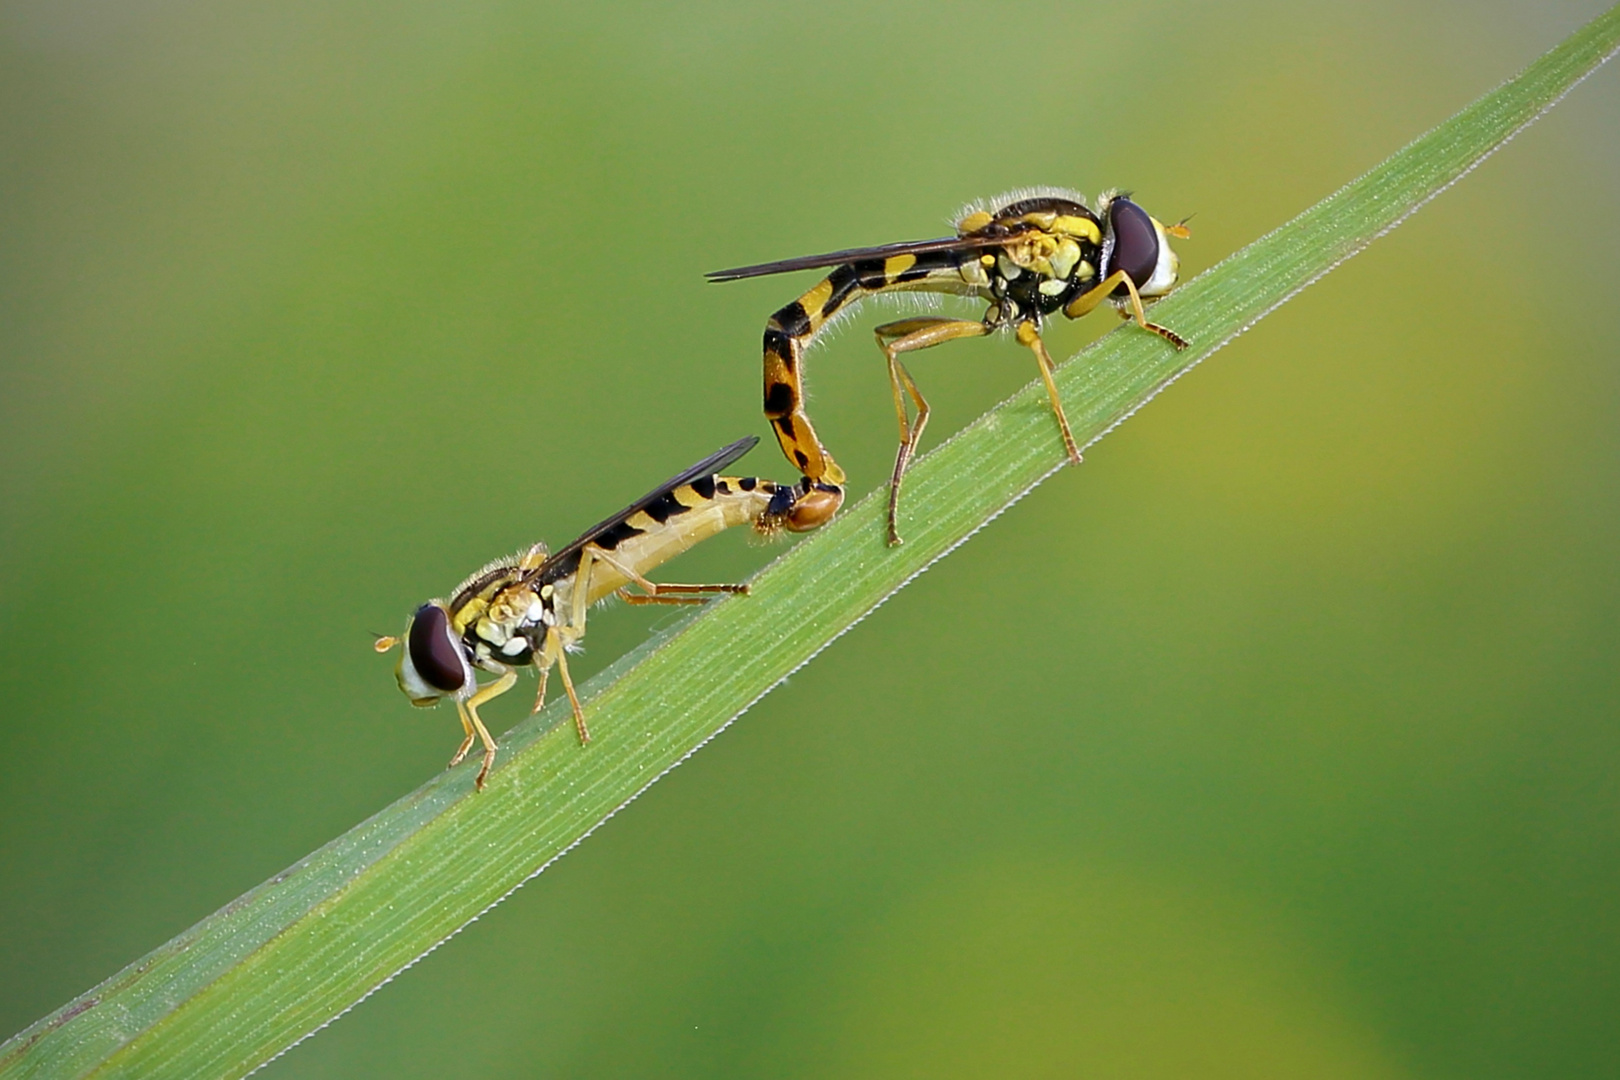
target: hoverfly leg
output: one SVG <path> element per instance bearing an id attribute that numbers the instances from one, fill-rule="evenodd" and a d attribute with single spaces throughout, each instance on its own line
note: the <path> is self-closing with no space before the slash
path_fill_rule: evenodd
<path id="1" fill-rule="evenodd" d="M 566 659 L 565 650 L 559 647 L 556 653 L 557 664 L 568 697 L 570 701 L 579 741 L 582 745 L 590 743 L 590 736 L 584 717 L 582 708 L 570 676 Z"/>
<path id="2" fill-rule="evenodd" d="M 622 588 L 617 590 L 615 595 L 629 605 L 693 605 L 707 603 L 713 597 L 701 596 L 679 596 L 651 595 L 631 593 L 628 589 Z"/>
<path id="3" fill-rule="evenodd" d="M 900 438 L 900 444 L 891 481 L 888 520 L 888 542 L 891 547 L 902 543 L 897 526 L 898 497 L 902 480 L 918 445 L 929 415 L 929 406 L 899 358 L 901 354 L 934 346 L 951 340 L 986 335 L 992 329 L 984 322 L 929 317 L 921 317 L 889 323 L 875 328 L 875 336 L 888 361 L 892 392 Z M 916 410 L 915 420 L 908 417 L 905 402 L 906 395 L 910 397 Z"/>
<path id="4" fill-rule="evenodd" d="M 630 604 L 658 603 L 671 604 L 703 603 L 714 597 L 703 595 L 674 596 L 665 594 L 683 594 L 748 593 L 747 584 L 695 584 L 655 583 L 600 549 L 594 549 L 593 554 L 594 559 L 611 567 L 643 590 L 644 595 L 631 594 L 626 587 L 616 590 L 616 595 Z"/>
<path id="5" fill-rule="evenodd" d="M 508 691 L 517 683 L 517 673 L 509 670 L 494 682 L 481 688 L 465 702 L 465 718 L 469 718 L 483 744 L 484 750 L 482 765 L 475 779 L 475 789 L 482 792 L 488 774 L 496 755 L 497 745 L 478 715 L 477 707 Z"/>
<path id="6" fill-rule="evenodd" d="M 537 690 L 534 705 L 530 715 L 538 714 L 544 706 L 549 674 L 549 668 L 539 664 L 538 669 Z"/>
<path id="7" fill-rule="evenodd" d="M 575 574 L 572 610 L 569 615 L 568 625 L 572 627 L 576 637 L 583 636 L 589 606 L 588 602 L 593 564 L 600 555 L 603 549 L 593 544 L 587 544 L 582 550 L 578 568 Z M 562 651 L 559 640 L 557 655 L 560 656 Z"/>
<path id="8" fill-rule="evenodd" d="M 617 589 L 616 595 L 625 602 L 632 605 L 660 604 L 669 605 L 686 605 L 707 603 L 721 594 L 748 594 L 748 585 L 715 584 L 689 585 L 660 584 L 655 593 L 643 594 L 632 593 L 626 588 Z"/>
<path id="9" fill-rule="evenodd" d="M 1070 463 L 1079 464 L 1082 458 L 1065 413 L 1054 378 L 1055 367 L 1033 320 L 1026 320 L 1018 325 L 1015 335 L 1018 342 L 1031 349 L 1035 356 L 1050 399 L 1051 405 L 1059 425 Z"/>
<path id="10" fill-rule="evenodd" d="M 626 565 L 599 548 L 593 548 L 592 553 L 594 560 L 599 561 L 617 571 L 625 578 L 642 588 L 648 596 L 657 596 L 660 586 L 650 581 L 633 568 Z"/>
<path id="11" fill-rule="evenodd" d="M 448 763 L 447 768 L 453 768 L 463 761 L 477 737 L 475 730 L 467 715 L 463 702 L 457 701 L 456 705 L 459 718 L 463 726 L 465 736 L 458 749 Z"/>
<path id="12" fill-rule="evenodd" d="M 1130 315 L 1141 328 L 1157 334 L 1179 351 L 1188 347 L 1188 342 L 1173 331 L 1147 320 L 1141 299 L 1133 280 L 1122 270 L 1118 270 L 1090 290 L 1076 298 L 1063 308 L 1064 314 L 1071 319 L 1080 318 L 1094 309 L 1118 287 L 1124 284 L 1129 294 Z"/>

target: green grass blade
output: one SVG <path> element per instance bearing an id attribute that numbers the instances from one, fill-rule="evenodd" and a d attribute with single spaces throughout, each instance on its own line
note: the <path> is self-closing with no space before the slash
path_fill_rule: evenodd
<path id="1" fill-rule="evenodd" d="M 893 551 L 883 544 L 884 493 L 866 498 L 830 527 L 804 541 L 756 578 L 754 596 L 717 604 L 614 665 L 585 688 L 595 743 L 581 751 L 562 708 L 553 707 L 508 733 L 487 794 L 472 794 L 473 765 L 440 776 L 1 1046 L 0 1078 L 106 1076 L 241 1076 L 326 1024 L 546 867 L 880 603 L 1061 466 L 1063 453 L 1042 389 L 1033 383 L 918 462 L 909 477 L 902 526 L 909 542 Z M 1584 27 L 1516 78 L 1471 105 L 1361 178 L 1188 284 L 1155 307 L 1155 317 L 1193 341 L 1183 354 L 1130 327 L 1111 334 L 1062 369 L 1058 379 L 1078 438 L 1093 443 L 1187 370 L 1439 194 L 1552 105 L 1620 47 L 1620 7 Z"/>

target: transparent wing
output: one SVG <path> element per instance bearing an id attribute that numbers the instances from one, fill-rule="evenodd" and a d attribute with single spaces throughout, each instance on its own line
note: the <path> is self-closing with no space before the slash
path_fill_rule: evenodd
<path id="1" fill-rule="evenodd" d="M 670 492 L 697 479 L 714 474 L 740 459 L 758 443 L 757 436 L 748 436 L 716 452 L 663 483 L 621 510 L 597 523 L 576 539 L 552 555 L 540 566 L 525 576 L 527 580 L 542 579 L 551 570 L 576 556 L 587 544 Z"/>
<path id="2" fill-rule="evenodd" d="M 775 262 L 711 272 L 705 275 L 710 282 L 723 282 L 817 268 L 832 267 L 849 263 L 908 254 L 977 250 L 1005 243 L 1014 231 L 1000 231 L 993 234 L 976 234 L 917 241 L 910 241 L 865 248 L 849 249 L 817 255 L 798 257 Z"/>

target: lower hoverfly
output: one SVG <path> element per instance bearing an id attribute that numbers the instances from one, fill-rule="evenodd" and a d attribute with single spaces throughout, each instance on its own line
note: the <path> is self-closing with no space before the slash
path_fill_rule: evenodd
<path id="1" fill-rule="evenodd" d="M 430 706 L 447 696 L 455 702 L 465 735 L 449 766 L 461 764 L 477 740 L 483 744 L 483 761 L 474 784 L 482 790 L 498 746 L 479 717 L 478 707 L 513 688 L 520 667 L 535 667 L 539 682 L 534 711 L 543 707 L 550 670 L 556 665 L 570 701 L 580 743 L 590 741 L 585 719 L 569 673 L 566 654 L 583 637 L 590 606 L 614 594 L 633 604 L 698 604 L 727 593 L 747 593 L 743 584 L 655 584 L 643 576 L 693 545 L 732 526 L 748 523 L 760 534 L 815 529 L 835 514 L 842 497 L 826 490 L 779 485 L 767 480 L 716 475 L 748 452 L 759 440 L 751 436 L 728 446 L 667 481 L 548 557 L 543 544 L 488 564 L 457 587 L 448 600 L 433 599 L 414 610 L 401 637 L 380 636 L 374 645 L 379 653 L 403 645 L 395 673 L 399 686 L 415 706 Z M 477 684 L 478 669 L 498 676 L 493 682 Z"/>
<path id="2" fill-rule="evenodd" d="M 974 296 L 990 304 L 981 321 L 916 316 L 875 327 L 877 342 L 887 359 L 900 440 L 891 486 L 888 523 L 890 544 L 900 543 L 896 515 L 900 483 L 928 419 L 929 407 L 899 356 L 956 339 L 1012 329 L 1018 342 L 1034 352 L 1071 461 L 1081 460 L 1053 378 L 1053 363 L 1039 334 L 1043 319 L 1058 312 L 1076 319 L 1106 301 L 1180 350 L 1188 344 L 1171 330 L 1147 321 L 1142 301 L 1167 294 L 1177 281 L 1178 260 L 1168 238 L 1188 238 L 1184 223 L 1166 227 L 1122 193 L 1104 192 L 1093 211 L 1074 191 L 1041 189 L 998 198 L 999 209 L 969 208 L 957 220 L 957 236 L 841 251 L 709 273 L 708 280 L 720 282 L 814 268 L 834 268 L 820 283 L 770 317 L 764 336 L 764 410 L 787 457 L 804 474 L 807 484 L 842 487 L 846 476 L 816 435 L 804 408 L 802 357 L 816 336 L 836 315 L 864 297 L 904 290 Z M 915 418 L 908 417 L 906 398 L 915 409 Z"/>

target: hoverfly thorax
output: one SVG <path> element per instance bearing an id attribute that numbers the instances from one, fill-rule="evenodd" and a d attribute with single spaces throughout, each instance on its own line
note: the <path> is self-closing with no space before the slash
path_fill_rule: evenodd
<path id="1" fill-rule="evenodd" d="M 982 213 L 965 216 L 958 229 L 978 224 L 978 235 L 1002 237 L 993 255 L 978 256 L 987 271 L 989 297 L 995 302 L 988 320 L 996 325 L 1009 325 L 1021 319 L 1041 320 L 1064 307 L 1096 279 L 1102 230 L 1096 214 L 1076 200 L 1052 196 L 1040 196 L 1017 201 L 999 209 L 994 215 Z"/>
<path id="2" fill-rule="evenodd" d="M 521 581 L 497 591 L 480 615 L 468 628 L 467 635 L 476 663 L 487 670 L 498 671 L 508 665 L 525 666 L 532 661 L 537 637 L 543 635 L 545 626 L 551 621 L 547 616 L 550 607 L 537 589 Z"/>

